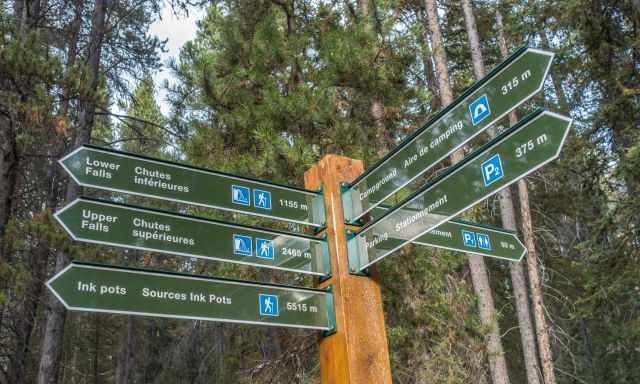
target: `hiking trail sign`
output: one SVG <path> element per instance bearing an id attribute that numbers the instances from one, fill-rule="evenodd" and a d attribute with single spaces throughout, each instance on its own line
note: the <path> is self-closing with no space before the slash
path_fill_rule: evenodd
<path id="1" fill-rule="evenodd" d="M 291 327 L 331 331 L 335 323 L 333 312 L 333 293 L 324 290 L 260 284 L 164 272 L 77 263 L 72 263 L 47 281 L 47 286 L 68 310 L 199 320 L 207 320 L 249 324 Z"/>
<path id="2" fill-rule="evenodd" d="M 277 219 L 319 227 L 324 225 L 324 207 L 320 193 L 199 168 L 93 146 L 85 145 L 78 148 L 59 161 L 63 167 L 79 185 L 83 186 L 196 205 Z"/>
<path id="3" fill-rule="evenodd" d="M 554 56 L 553 53 L 530 48 L 522 48 L 515 53 L 436 115 L 420 129 L 410 136 L 348 186 L 343 193 L 343 201 L 346 221 L 352 223 L 356 222 L 371 210 L 471 140 L 480 133 L 536 94 L 541 90 Z"/>
<path id="4" fill-rule="evenodd" d="M 392 379 L 380 287 L 376 274 L 362 276 L 367 269 L 409 242 L 417 244 L 515 261 L 519 261 L 527 251 L 514 232 L 451 219 L 556 158 L 568 134 L 572 119 L 539 109 L 416 190 L 392 208 L 382 206 L 385 200 L 391 197 L 540 91 L 550 67 L 553 53 L 523 47 L 479 81 L 364 173 L 361 161 L 328 154 L 304 174 L 306 190 L 89 145 L 80 146 L 59 162 L 80 186 L 276 219 L 316 227 L 318 237 L 312 237 L 92 199 L 79 198 L 54 215 L 74 240 L 196 258 L 243 264 L 315 275 L 323 290 L 239 281 L 186 274 L 73 262 L 46 282 L 49 290 L 70 310 L 301 328 L 326 331 L 319 343 L 321 383 L 390 383 Z M 349 231 L 348 224 L 364 225 L 356 234 Z"/>
<path id="5" fill-rule="evenodd" d="M 56 213 L 55 217 L 74 240 L 92 243 L 144 250 L 211 260 L 229 262 L 324 276 L 330 273 L 327 245 L 325 240 L 304 236 L 176 214 L 167 212 L 96 200 L 78 199 Z"/>
<path id="6" fill-rule="evenodd" d="M 413 193 L 396 207 L 374 222 L 366 226 L 348 241 L 350 269 L 354 272 L 360 272 L 403 246 L 435 228 L 474 205 L 536 170 L 557 157 L 569 131 L 572 119 L 553 113 L 539 110 L 531 114 L 496 138 L 474 152 L 442 174 Z"/>

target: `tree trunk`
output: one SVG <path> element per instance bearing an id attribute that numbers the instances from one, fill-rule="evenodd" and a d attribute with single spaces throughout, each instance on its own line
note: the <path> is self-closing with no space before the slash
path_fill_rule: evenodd
<path id="1" fill-rule="evenodd" d="M 0 265 L 10 262 L 10 254 L 9 249 L 4 239 L 8 222 L 11 214 L 13 198 L 17 179 L 18 161 L 15 131 L 13 125 L 14 121 L 11 113 L 7 111 L 7 114 L 0 114 Z M 3 293 L 7 290 L 8 279 L 2 278 L 0 282 L 0 292 Z M 5 305 L 4 302 L 0 307 L 0 331 L 4 321 Z"/>
<path id="2" fill-rule="evenodd" d="M 425 0 L 425 11 L 427 16 L 428 28 L 430 32 L 432 47 L 432 51 L 436 67 L 436 76 L 440 93 L 441 106 L 444 107 L 450 103 L 453 99 L 453 96 L 450 84 L 447 62 L 447 57 L 443 42 L 438 20 L 435 0 Z"/>
<path id="3" fill-rule="evenodd" d="M 29 266 L 31 273 L 30 279 L 23 294 L 17 310 L 13 315 L 14 322 L 13 327 L 16 337 L 16 345 L 11 357 L 8 376 L 10 382 L 20 383 L 26 381 L 26 370 L 29 357 L 28 353 L 31 345 L 31 337 L 37 321 L 37 312 L 44 287 L 43 282 L 46 278 L 47 267 L 50 254 L 50 243 L 46 233 L 37 232 L 37 243 L 29 254 L 25 264 Z M 45 205 L 52 208 L 55 204 L 58 191 L 55 178 L 56 167 L 51 163 L 43 167 L 44 173 L 38 175 L 38 178 L 48 185 Z M 48 211 L 44 208 L 41 215 L 48 216 Z"/>
<path id="4" fill-rule="evenodd" d="M 479 309 L 481 322 L 488 330 L 485 340 L 487 345 L 488 358 L 491 376 L 494 384 L 509 384 L 509 379 L 496 313 L 487 271 L 484 261 L 481 256 L 469 254 L 469 263 L 474 290 L 479 299 Z M 452 103 L 453 97 L 449 77 L 446 54 L 438 21 L 435 0 L 425 0 L 425 8 L 431 36 L 433 54 L 436 64 L 436 70 L 442 107 Z M 458 150 L 451 157 L 452 164 L 460 161 L 464 156 L 464 150 Z"/>
<path id="5" fill-rule="evenodd" d="M 7 321 L 9 325 L 3 327 L 5 308 L 4 302 L 0 307 L 0 328 L 10 328 L 15 339 L 15 344 L 9 358 L 7 377 L 10 383 L 17 383 L 25 381 L 26 360 L 36 315 L 40 286 L 38 279 L 44 277 L 39 275 L 40 267 L 44 265 L 38 255 L 43 249 L 38 243 L 28 257 L 27 265 L 31 267 L 32 274 L 31 279 L 24 289 L 24 294 L 20 297 L 16 312 L 10 313 Z M 0 105 L 0 264 L 11 263 L 10 246 L 5 243 L 5 234 L 12 212 L 18 172 L 19 160 L 16 136 L 25 120 L 22 112 L 16 112 L 13 105 L 6 106 Z M 13 5 L 19 31 L 19 38 L 27 38 L 27 34 L 35 30 L 41 11 L 41 5 L 40 0 L 34 1 L 16 1 Z M 21 102 L 27 102 L 33 91 L 30 80 L 26 78 L 25 89 L 20 94 Z M 0 290 L 5 293 L 8 281 L 3 278 L 0 284 Z M 3 78 L 2 83 L 7 80 Z M 6 87 L 11 89 L 12 85 Z"/>
<path id="6" fill-rule="evenodd" d="M 593 347 L 591 337 L 588 331 L 588 327 L 584 318 L 580 320 L 580 326 L 583 339 L 584 348 L 586 352 L 589 365 L 591 373 L 592 382 L 597 383 L 604 382 L 600 369 L 599 369 L 596 357 L 594 355 Z"/>
<path id="7" fill-rule="evenodd" d="M 137 362 L 149 360 L 144 349 L 139 341 L 145 339 L 138 337 L 136 330 L 137 319 L 133 316 L 127 316 L 125 320 L 125 325 L 122 330 L 122 335 L 120 339 L 120 348 L 117 354 L 115 370 L 113 378 L 114 384 L 125 384 L 133 382 L 140 382 L 136 376 L 136 372 L 141 372 L 145 370 Z M 131 253 L 135 261 L 142 260 L 143 251 L 135 251 Z M 153 342 L 151 338 L 147 338 L 148 345 Z"/>
<path id="8" fill-rule="evenodd" d="M 510 263 L 510 271 L 516 304 L 516 308 L 523 349 L 525 366 L 528 382 L 530 384 L 539 384 L 537 357 L 534 337 L 525 279 L 522 267 L 519 263 Z M 484 64 L 480 46 L 480 40 L 476 25 L 475 18 L 472 7 L 471 0 L 463 0 L 462 2 L 465 21 L 472 57 L 474 74 L 477 80 L 481 79 L 485 74 Z M 516 220 L 514 207 L 509 188 L 503 190 L 498 194 L 499 198 L 501 217 L 502 223 L 505 228 L 512 230 L 516 230 Z"/>
<path id="9" fill-rule="evenodd" d="M 75 146 L 89 142 L 91 135 L 91 130 L 94 122 L 96 99 L 99 77 L 101 53 L 105 35 L 107 0 L 96 0 L 92 17 L 92 24 L 87 55 L 88 80 L 86 90 L 81 92 L 79 99 L 79 110 L 78 125 Z M 51 293 L 49 297 L 38 377 L 38 384 L 56 384 L 58 375 L 60 355 L 62 348 L 64 327 L 66 312 L 63 306 Z M 68 257 L 63 250 L 59 250 L 56 255 L 55 273 L 63 269 L 68 263 Z M 66 201 L 73 201 L 78 195 L 79 187 L 70 181 L 67 186 Z"/>
<path id="10" fill-rule="evenodd" d="M 78 52 L 78 44 L 80 33 L 80 29 L 82 25 L 82 14 L 84 7 L 84 0 L 76 0 L 74 10 L 74 18 L 66 29 L 69 37 L 66 67 L 66 76 L 70 73 L 75 65 Z M 60 116 L 67 118 L 73 86 L 66 86 L 63 91 L 63 95 L 60 104 Z"/>
<path id="11" fill-rule="evenodd" d="M 46 267 L 49 254 L 48 242 L 41 240 L 40 242 L 29 256 L 30 258 L 28 265 L 31 272 L 31 277 L 26 288 L 16 311 L 13 317 L 14 319 L 13 327 L 16 339 L 16 345 L 10 358 L 10 365 L 8 374 L 9 382 L 16 383 L 21 383 L 26 382 L 26 371 L 29 351 L 31 344 L 31 338 L 36 319 L 38 304 L 44 287 L 42 283 L 46 275 Z"/>
<path id="12" fill-rule="evenodd" d="M 384 104 L 377 95 L 373 95 L 369 107 L 369 113 L 376 131 L 376 137 L 378 140 L 378 149 L 377 154 L 381 157 L 389 151 L 393 143 L 393 139 L 386 128 L 385 119 L 385 111 Z M 359 21 L 364 24 L 366 30 L 371 34 L 375 33 L 371 27 L 371 18 L 369 14 L 370 5 L 368 0 L 358 0 L 358 12 L 360 19 Z"/>
<path id="13" fill-rule="evenodd" d="M 94 338 L 93 342 L 94 346 L 93 351 L 93 362 L 92 364 L 93 384 L 99 384 L 99 371 L 100 349 L 100 342 L 101 344 L 100 335 L 100 329 L 101 325 L 100 318 L 101 315 L 96 313 L 92 315 L 94 322 Z"/>
<path id="14" fill-rule="evenodd" d="M 485 70 L 484 61 L 480 45 L 480 40 L 478 30 L 476 25 L 475 16 L 473 12 L 473 6 L 470 0 L 462 0 L 462 6 L 466 29 L 470 47 L 474 77 L 478 80 L 485 76 Z"/>
<path id="15" fill-rule="evenodd" d="M 6 126 L 3 122 L 0 126 L 0 262 L 7 261 L 8 257 L 5 253 L 4 237 L 6 229 L 10 216 L 17 175 L 17 168 L 18 164 L 17 149 L 14 132 L 12 115 L 0 116 L 2 122 L 6 121 Z"/>
<path id="16" fill-rule="evenodd" d="M 518 188 L 521 207 L 522 225 L 522 229 L 525 243 L 528 253 L 526 258 L 530 289 L 536 328 L 536 333 L 543 375 L 545 384 L 555 384 L 556 380 L 555 376 L 553 358 L 548 328 L 545 316 L 541 278 L 540 279 L 538 258 L 535 245 L 535 240 L 529 203 L 528 186 L 526 180 L 523 179 L 518 182 Z"/>
<path id="17" fill-rule="evenodd" d="M 426 27 L 429 23 L 425 20 L 426 16 L 423 12 L 419 10 L 417 16 L 420 22 L 425 28 L 420 32 L 418 37 L 420 43 L 423 47 L 422 53 L 423 70 L 425 78 L 425 85 L 431 92 L 436 97 L 432 97 L 431 100 L 429 112 L 433 113 L 441 106 L 438 104 L 440 100 L 439 96 L 438 87 L 436 83 L 436 77 L 433 69 L 432 54 L 427 54 L 428 40 L 428 33 Z"/>
<path id="18" fill-rule="evenodd" d="M 555 384 L 556 380 L 549 336 L 544 310 L 541 282 L 539 271 L 538 262 L 529 201 L 527 179 L 523 179 L 518 182 L 518 188 L 520 204 L 520 210 L 522 221 L 522 232 L 527 250 L 527 254 L 526 258 L 531 298 L 535 323 L 537 345 L 540 358 L 543 378 L 545 384 Z M 496 14 L 496 22 L 498 29 L 498 38 L 501 55 L 505 58 L 508 56 L 507 46 L 503 23 L 502 15 L 497 9 Z M 560 88 L 556 90 L 561 104 L 567 102 L 560 84 L 553 83 Z M 511 125 L 516 123 L 517 117 L 513 111 L 509 116 Z M 565 103 L 563 108 L 568 108 Z"/>
<path id="19" fill-rule="evenodd" d="M 378 149 L 377 154 L 381 157 L 385 155 L 391 148 L 393 141 L 393 139 L 386 127 L 385 121 L 384 104 L 376 97 L 374 97 L 371 102 L 370 107 L 370 112 L 376 131 L 376 136 L 378 139 Z"/>
<path id="20" fill-rule="evenodd" d="M 214 356 L 215 374 L 216 382 L 219 382 L 221 384 L 225 383 L 226 379 L 225 372 L 224 356 L 225 350 L 224 327 L 224 323 L 214 323 Z"/>
<path id="21" fill-rule="evenodd" d="M 559 105 L 561 111 L 568 113 L 570 109 L 567 100 L 562 83 L 559 77 L 555 76 L 549 75 L 552 79 L 552 83 L 554 84 L 554 88 L 558 102 L 558 107 Z M 550 49 L 550 45 L 547 37 L 546 32 L 543 27 L 543 30 L 538 34 L 541 40 L 542 46 L 547 49 Z M 506 52 L 506 40 L 503 36 L 500 41 L 500 45 L 504 42 L 505 50 Z M 502 45 L 501 48 L 501 55 L 504 56 L 506 55 L 502 51 Z M 499 24 L 502 25 L 502 19 Z M 497 15 L 498 14 L 502 15 L 498 11 Z M 504 29 L 500 29 L 501 31 Z M 500 34 L 504 35 L 504 33 Z"/>
<path id="22" fill-rule="evenodd" d="M 369 1 L 367 0 L 357 0 L 358 6 L 358 14 L 360 18 L 360 22 L 362 22 L 367 23 L 364 25 L 369 25 L 369 20 L 368 22 L 369 14 Z"/>
<path id="23" fill-rule="evenodd" d="M 540 384 L 538 357 L 536 347 L 536 342 L 534 333 L 525 276 L 522 263 L 518 262 L 510 262 L 510 272 L 513 288 L 519 327 L 523 351 L 527 380 L 528 384 Z M 506 188 L 500 192 L 498 196 L 503 227 L 509 230 L 516 230 L 517 228 L 514 208 L 510 188 Z"/>
<path id="24" fill-rule="evenodd" d="M 46 319 L 40 360 L 37 380 L 38 384 L 56 384 L 58 381 L 60 355 L 62 351 L 63 336 L 66 313 L 64 307 L 53 295 L 49 294 L 48 302 L 46 310 Z M 62 251 L 58 251 L 56 255 L 55 271 L 61 271 L 68 263 L 67 256 Z"/>
<path id="25" fill-rule="evenodd" d="M 19 28 L 21 33 L 23 33 L 36 25 L 40 17 L 41 9 L 47 7 L 46 3 L 41 5 L 41 0 L 32 0 L 28 1 L 14 1 L 14 13 L 18 21 Z"/>

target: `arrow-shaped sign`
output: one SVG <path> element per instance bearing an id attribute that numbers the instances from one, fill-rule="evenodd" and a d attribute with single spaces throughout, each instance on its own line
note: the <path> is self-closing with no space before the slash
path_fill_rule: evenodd
<path id="1" fill-rule="evenodd" d="M 216 221 L 102 201 L 78 199 L 55 214 L 56 218 L 74 240 L 107 245 L 138 249 L 184 256 L 286 270 L 324 276 L 330 273 L 327 244 L 324 240 L 303 236 Z"/>
<path id="2" fill-rule="evenodd" d="M 348 241 L 350 268 L 354 271 L 361 271 L 376 262 L 486 198 L 524 177 L 557 157 L 569 131 L 572 119 L 549 112 L 536 111 L 532 114 L 452 167 L 446 172 L 418 190 L 381 218 L 362 229 L 358 234 Z"/>
<path id="3" fill-rule="evenodd" d="M 320 193 L 227 174 L 123 152 L 85 145 L 78 148 L 60 160 L 61 165 L 79 185 L 202 206 L 267 217 L 320 227 L 324 225 L 324 207 Z"/>
<path id="4" fill-rule="evenodd" d="M 442 224 L 423 235 L 412 241 L 414 244 L 434 247 L 463 252 L 476 254 L 489 257 L 517 261 L 521 260 L 526 253 L 526 248 L 520 241 L 515 233 L 501 228 L 475 224 L 460 220 L 451 220 Z"/>
<path id="5" fill-rule="evenodd" d="M 326 330 L 332 330 L 335 323 L 333 301 L 333 295 L 329 292 L 316 289 L 306 289 L 275 285 L 267 285 L 164 272 L 76 263 L 72 263 L 49 280 L 46 285 L 68 310 L 199 320 L 205 320 Z"/>
<path id="6" fill-rule="evenodd" d="M 469 222 L 464 220 L 455 219 L 443 223 L 425 234 L 412 241 L 413 244 L 428 246 L 496 258 L 518 261 L 526 254 L 527 250 L 521 242 L 514 231 L 510 231 L 503 228 Z M 379 217 L 388 212 L 389 208 L 381 205 L 372 210 L 372 216 Z M 409 211 L 402 214 L 409 215 Z"/>
<path id="7" fill-rule="evenodd" d="M 552 53 L 523 47 L 485 77 L 479 81 L 383 158 L 350 184 L 343 194 L 343 200 L 346 222 L 355 222 L 385 200 L 414 180 L 517 107 L 539 92 L 542 88 L 554 55 Z"/>

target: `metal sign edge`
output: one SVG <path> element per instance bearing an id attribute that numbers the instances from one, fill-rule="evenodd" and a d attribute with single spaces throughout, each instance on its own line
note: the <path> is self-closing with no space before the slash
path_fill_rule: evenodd
<path id="1" fill-rule="evenodd" d="M 474 203 L 470 204 L 455 214 L 447 217 L 428 230 L 429 231 L 435 228 L 439 225 L 451 219 L 479 202 L 500 191 L 510 186 L 514 183 L 534 172 L 538 169 L 557 158 L 563 146 L 572 124 L 573 119 L 548 111 L 544 111 L 543 114 L 549 113 L 566 121 L 568 119 L 568 126 L 566 130 L 555 154 L 548 159 L 540 163 L 539 165 L 524 173 L 518 178 L 488 194 L 487 194 L 482 197 L 477 199 Z M 378 261 L 413 241 L 424 234 L 424 232 L 419 235 L 405 242 L 401 245 L 388 251 L 384 255 L 377 258 L 362 266 L 358 266 L 358 270 L 362 271 Z M 372 227 L 376 223 L 384 218 L 383 216 L 369 227 L 363 228 L 357 235 Z M 510 132 L 510 134 L 502 138 L 494 144 L 494 146 L 505 140 L 514 132 Z M 453 172 L 446 176 L 448 177 L 453 174 Z M 535 117 L 538 118 L 542 116 L 542 114 Z M 530 122 L 536 121 L 533 118 Z M 474 157 L 475 159 L 479 154 Z M 395 212 L 396 210 L 390 211 Z"/>
<path id="2" fill-rule="evenodd" d="M 453 219 L 446 222 L 481 228 L 484 231 L 490 231 L 496 233 L 513 237 L 518 244 L 522 247 L 523 251 L 518 259 L 509 258 L 487 254 L 472 249 L 466 250 L 458 249 L 444 246 L 434 245 L 429 243 L 418 241 L 412 241 L 411 243 L 420 245 L 446 249 L 459 252 L 476 254 L 488 257 L 501 259 L 518 262 L 528 253 L 526 246 L 521 242 L 516 232 L 511 230 L 496 228 L 492 228 L 481 224 L 477 224 L 464 221 L 460 221 Z M 427 233 L 424 233 L 418 237 L 425 235 Z M 436 227 L 431 230 L 437 229 L 439 227 Z"/>
<path id="3" fill-rule="evenodd" d="M 185 253 L 176 251 L 162 250 L 132 245 L 123 245 L 106 241 L 94 240 L 76 236 L 58 215 L 71 208 L 80 202 L 89 202 L 107 206 L 114 206 L 144 212 L 146 211 L 141 208 L 135 208 L 115 203 L 104 202 L 80 197 L 59 210 L 53 216 L 74 241 L 110 246 L 120 248 L 141 250 L 184 257 L 191 257 L 209 261 L 224 262 L 246 265 L 254 267 L 265 268 L 325 277 L 331 275 L 330 271 L 325 273 L 267 265 L 229 259 Z M 275 234 L 266 230 L 258 229 L 253 229 L 253 227 L 236 226 L 232 224 L 225 224 L 212 221 L 208 224 L 219 224 L 219 225 L 270 234 Z M 323 245 L 326 241 L 320 238 L 314 238 L 310 237 L 293 235 L 285 233 L 275 233 L 277 234 L 317 242 Z M 207 223 L 207 220 L 200 218 L 188 218 L 178 214 L 165 213 L 166 216 L 179 218 Z M 145 213 L 152 213 L 163 214 L 156 211 L 149 211 Z"/>
<path id="4" fill-rule="evenodd" d="M 304 326 L 276 323 L 268 323 L 249 321 L 243 321 L 193 316 L 192 317 L 176 315 L 162 314 L 132 311 L 104 310 L 71 306 L 63 300 L 59 292 L 54 289 L 51 284 L 73 267 L 98 269 L 107 270 L 125 270 L 129 272 L 134 273 L 153 275 L 158 275 L 166 277 L 180 278 L 209 281 L 213 280 L 217 282 L 221 282 L 235 284 L 239 285 L 286 289 L 291 291 L 306 292 L 311 292 L 328 295 L 332 293 L 320 290 L 304 289 L 292 287 L 265 285 L 257 283 L 245 283 L 213 278 L 207 278 L 192 276 L 173 275 L 168 273 L 149 271 L 144 271 L 122 267 L 95 266 L 71 262 L 71 263 L 51 277 L 45 284 L 47 287 L 68 310 L 74 310 L 101 313 L 131 314 L 145 316 L 198 320 L 215 321 L 257 325 L 274 326 L 278 326 L 319 330 L 331 330 L 331 326 L 326 327 Z M 326 311 L 329 312 L 329 307 Z"/>
<path id="5" fill-rule="evenodd" d="M 552 57 L 547 65 L 541 82 L 537 89 L 528 95 L 510 109 L 492 120 L 481 129 L 477 131 L 455 147 L 451 149 L 444 155 L 432 163 L 436 164 L 441 161 L 489 128 L 507 115 L 513 110 L 519 107 L 541 91 L 544 87 L 544 84 L 549 72 L 555 53 L 540 50 L 532 48 L 528 48 L 521 53 L 521 56 L 515 58 L 507 65 L 496 73 L 487 76 L 495 77 L 507 69 L 509 65 L 513 63 L 522 57 L 529 51 Z M 401 146 L 407 146 L 417 139 L 420 134 L 427 131 L 431 127 L 446 116 L 459 104 L 463 102 L 467 99 L 484 84 L 483 84 L 474 89 L 469 87 L 469 94 L 465 95 L 461 95 L 461 100 L 455 100 L 451 103 L 452 107 L 445 113 L 440 116 L 435 117 L 431 122 L 427 122 L 424 128 L 407 142 L 398 144 L 397 149 Z M 405 187 L 424 173 L 425 169 L 404 183 L 404 185 L 395 189 L 377 202 L 371 205 L 354 218 L 347 220 L 349 223 L 353 223 L 369 212 L 390 197 Z M 350 184 L 346 193 L 350 193 L 354 188 L 364 181 L 367 176 L 384 165 L 387 161 L 391 160 L 392 156 L 390 156 L 380 163 L 373 166 L 367 175 L 363 174 L 361 179 L 357 180 Z M 487 79 L 486 83 L 493 79 Z"/>
<path id="6" fill-rule="evenodd" d="M 167 160 L 149 157 L 144 155 L 107 148 L 89 144 L 83 144 L 75 150 L 82 148 L 87 150 L 111 154 L 117 156 L 146 161 L 167 166 L 184 169 L 190 171 L 207 174 L 212 174 L 216 176 L 228 178 L 240 181 L 246 181 L 276 188 L 294 191 L 314 196 L 320 195 L 319 192 L 282 184 L 275 183 L 268 181 L 246 176 L 235 175 L 224 172 L 208 169 L 201 167 L 188 164 L 183 164 Z M 62 159 L 66 159 L 67 155 Z"/>
<path id="7" fill-rule="evenodd" d="M 77 184 L 84 187 L 89 187 L 108 191 L 121 193 L 161 200 L 198 206 L 217 209 L 246 215 L 263 217 L 271 219 L 280 220 L 321 228 L 325 226 L 323 223 L 315 223 L 311 221 L 304 221 L 265 214 L 263 213 L 246 211 L 209 204 L 199 203 L 188 200 L 177 199 L 173 198 L 147 194 L 123 189 L 113 188 L 95 184 L 82 182 L 76 178 L 74 174 L 64 163 L 65 160 L 83 149 L 106 153 L 118 156 L 133 158 L 136 159 L 136 155 L 119 155 L 118 153 L 82 145 L 63 157 L 57 161 Z M 294 191 L 311 195 L 314 198 L 321 196 L 316 192 L 304 190 L 292 189 Z M 143 159 L 146 161 L 154 162 L 166 165 L 170 165 L 170 163 L 166 164 L 160 161 Z M 217 173 L 214 171 L 197 170 L 197 167 L 195 170 L 202 173 Z M 187 166 L 175 165 L 178 168 L 184 168 L 188 170 L 193 170 Z M 279 188 L 288 190 L 290 187 L 276 186 Z M 270 184 L 262 182 L 255 183 L 262 183 L 269 186 L 275 186 Z M 224 176 L 231 178 L 232 176 Z"/>

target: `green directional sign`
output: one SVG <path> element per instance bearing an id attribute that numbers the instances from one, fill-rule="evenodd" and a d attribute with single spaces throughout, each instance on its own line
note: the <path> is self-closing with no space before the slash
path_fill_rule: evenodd
<path id="1" fill-rule="evenodd" d="M 425 234 L 412 241 L 413 244 L 428 246 L 496 258 L 519 261 L 527 252 L 525 247 L 518 238 L 515 232 L 501 228 L 469 222 L 463 220 L 455 219 L 443 223 Z M 388 207 L 380 205 L 371 211 L 373 216 L 379 217 L 390 211 Z M 406 211 L 403 215 L 410 215 Z"/>
<path id="2" fill-rule="evenodd" d="M 72 263 L 49 280 L 46 285 L 68 310 L 200 320 L 205 320 L 326 330 L 332 330 L 335 326 L 333 294 L 324 290 L 295 288 L 285 286 L 267 285 L 163 272 Z"/>
<path id="3" fill-rule="evenodd" d="M 476 254 L 489 257 L 517 261 L 521 260 L 526 253 L 526 249 L 520 241 L 515 233 L 504 229 L 475 224 L 460 220 L 453 220 L 445 222 L 432 230 L 412 241 L 415 244 L 428 246 L 463 252 Z"/>
<path id="4" fill-rule="evenodd" d="M 93 243 L 138 249 L 226 262 L 230 262 L 325 276 L 330 273 L 328 250 L 326 241 L 320 239 L 209 220 L 96 200 L 78 199 L 56 213 L 55 217 L 75 240 Z"/>
<path id="5" fill-rule="evenodd" d="M 486 198 L 531 173 L 557 157 L 569 131 L 572 119 L 549 112 L 537 111 L 452 167 L 446 172 L 418 190 L 393 209 L 376 221 L 366 226 L 354 237 L 348 241 L 350 268 L 354 271 L 361 271 L 376 262 Z"/>
<path id="6" fill-rule="evenodd" d="M 320 227 L 324 225 L 325 218 L 322 197 L 320 193 L 212 171 L 132 154 L 85 145 L 77 149 L 60 160 L 61 165 L 79 185 L 202 206 L 267 217 Z"/>
<path id="7" fill-rule="evenodd" d="M 346 222 L 352 222 L 358 220 L 379 204 L 444 159 L 491 125 L 499 120 L 540 91 L 542 87 L 553 58 L 552 53 L 529 48 L 524 48 L 519 50 L 503 63 L 469 89 L 412 135 L 406 139 L 392 151 L 353 182 L 343 193 L 343 200 Z"/>

